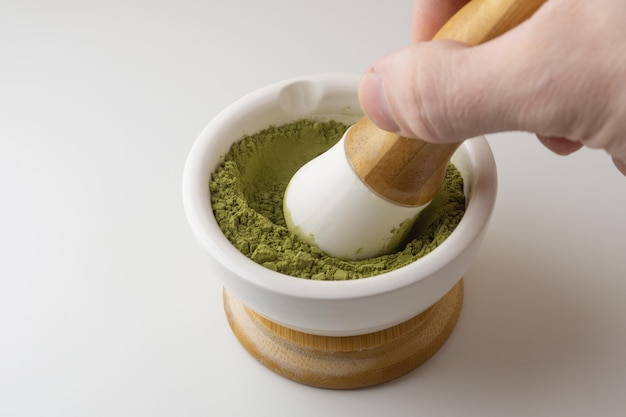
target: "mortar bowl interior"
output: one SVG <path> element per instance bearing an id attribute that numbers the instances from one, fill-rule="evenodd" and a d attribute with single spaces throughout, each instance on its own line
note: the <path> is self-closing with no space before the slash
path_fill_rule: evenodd
<path id="1" fill-rule="evenodd" d="M 372 277 L 347 281 L 320 281 L 297 278 L 278 273 L 255 263 L 240 252 L 230 243 L 219 228 L 212 211 L 208 184 L 212 173 L 216 169 L 231 146 L 245 135 L 257 132 L 272 125 L 280 125 L 303 118 L 323 120 L 334 119 L 351 125 L 362 116 L 357 94 L 360 74 L 329 73 L 304 76 L 275 83 L 246 95 L 226 108 L 212 120 L 199 135 L 188 154 L 183 176 L 183 201 L 186 215 L 192 231 L 211 263 L 206 276 L 218 279 L 230 293 L 255 312 L 278 324 L 311 334 L 330 336 L 347 336 L 364 334 L 392 327 L 426 310 L 455 286 L 469 268 L 481 244 L 496 200 L 497 178 L 495 162 L 487 141 L 482 137 L 465 140 L 451 160 L 463 175 L 466 198 L 466 211 L 460 223 L 449 237 L 428 255 L 404 267 Z"/>

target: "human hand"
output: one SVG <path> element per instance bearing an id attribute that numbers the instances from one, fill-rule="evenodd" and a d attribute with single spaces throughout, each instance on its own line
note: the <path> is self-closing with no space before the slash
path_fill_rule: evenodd
<path id="1" fill-rule="evenodd" d="M 530 19 L 496 39 L 477 46 L 469 46 L 446 40 L 428 42 L 445 22 L 468 1 L 464 0 L 414 0 L 412 27 L 412 45 L 397 51 L 377 61 L 363 78 L 358 92 L 364 113 L 381 128 L 409 137 L 417 137 L 430 142 L 454 142 L 482 134 L 513 130 L 534 132 L 545 146 L 559 154 L 566 155 L 584 146 L 605 149 L 612 157 L 617 168 L 626 176 L 626 136 L 622 132 L 626 127 L 626 24 L 626 2 L 610 0 L 549 0 Z"/>

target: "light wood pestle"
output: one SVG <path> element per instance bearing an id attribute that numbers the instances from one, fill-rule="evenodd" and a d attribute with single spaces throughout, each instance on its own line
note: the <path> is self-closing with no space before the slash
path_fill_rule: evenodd
<path id="1" fill-rule="evenodd" d="M 448 161 L 461 143 L 439 144 L 428 143 L 419 139 L 407 138 L 379 129 L 369 118 L 363 117 L 345 135 L 345 152 L 357 175 L 367 184 L 370 189 L 383 197 L 398 204 L 409 206 L 418 206 L 428 203 L 437 193 L 443 182 Z M 472 45 L 476 45 L 497 37 L 530 17 L 546 0 L 472 0 L 451 18 L 432 39 L 449 39 Z"/>

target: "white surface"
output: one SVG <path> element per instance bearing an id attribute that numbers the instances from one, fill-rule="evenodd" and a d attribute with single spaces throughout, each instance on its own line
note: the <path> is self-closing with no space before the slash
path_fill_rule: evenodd
<path id="1" fill-rule="evenodd" d="M 378 1 L 254 2 L 169 1 L 48 2 L 5 0 L 0 6 L 0 416 L 202 416 L 297 415 L 560 416 L 621 416 L 626 408 L 626 258 L 624 254 L 626 182 L 603 153 L 586 150 L 566 159 L 551 155 L 528 134 L 502 134 L 489 137 L 499 166 L 499 199 L 483 248 L 466 278 L 466 299 L 460 322 L 446 346 L 422 368 L 392 383 L 366 390 L 342 392 L 318 390 L 287 381 L 256 363 L 233 338 L 222 312 L 220 287 L 185 222 L 180 195 L 182 167 L 193 140 L 212 116 L 241 95 L 274 81 L 308 73 L 331 71 L 363 71 L 378 56 L 406 43 L 409 35 L 410 0 L 390 4 Z"/>

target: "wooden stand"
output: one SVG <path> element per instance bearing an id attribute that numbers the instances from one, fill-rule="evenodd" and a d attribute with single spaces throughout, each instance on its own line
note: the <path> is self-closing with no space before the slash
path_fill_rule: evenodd
<path id="1" fill-rule="evenodd" d="M 346 389 L 361 388 L 379 384 L 395 379 L 415 369 L 435 354 L 446 341 L 457 323 L 463 300 L 463 283 L 461 279 L 445 296 L 427 310 L 408 321 L 384 330 L 364 335 L 341 337 L 318 336 L 296 331 L 277 324 L 255 313 L 225 290 L 223 295 L 226 315 L 234 334 L 247 351 L 261 363 L 274 372 L 300 383 L 317 387 L 332 389 Z"/>

